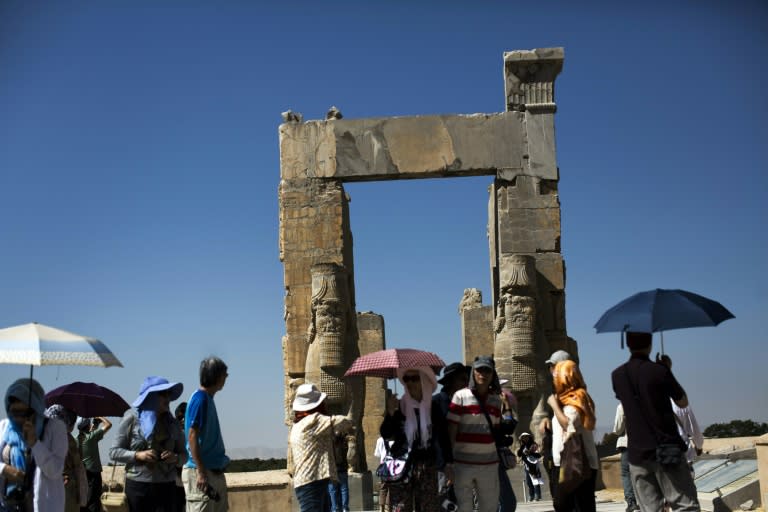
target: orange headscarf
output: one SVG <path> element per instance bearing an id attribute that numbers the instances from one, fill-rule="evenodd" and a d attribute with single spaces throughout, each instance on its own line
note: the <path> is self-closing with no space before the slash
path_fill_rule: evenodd
<path id="1" fill-rule="evenodd" d="M 557 363 L 554 369 L 553 379 L 555 392 L 559 401 L 563 406 L 570 405 L 578 409 L 580 414 L 583 426 L 588 430 L 594 430 L 596 422 L 595 410 L 594 403 L 587 391 L 585 382 L 578 367 L 574 361 L 567 360 Z"/>

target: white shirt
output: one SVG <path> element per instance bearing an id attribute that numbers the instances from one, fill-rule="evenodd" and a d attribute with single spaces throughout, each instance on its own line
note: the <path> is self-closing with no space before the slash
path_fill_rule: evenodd
<path id="1" fill-rule="evenodd" d="M 619 436 L 616 442 L 616 448 L 627 448 L 627 443 L 626 424 L 624 412 L 622 403 L 619 403 L 616 410 L 615 418 L 614 423 L 613 432 Z"/>
<path id="2" fill-rule="evenodd" d="M 584 428 L 580 419 L 580 415 L 577 408 L 569 405 L 563 406 L 563 412 L 569 421 L 567 428 L 565 432 L 555 416 L 552 420 L 552 430 L 553 438 L 552 453 L 554 465 L 560 467 L 561 453 L 563 449 L 566 435 L 572 435 L 576 433 L 581 433 L 588 461 L 591 468 L 596 470 L 600 467 L 592 431 Z"/>
<path id="3" fill-rule="evenodd" d="M 65 496 L 63 478 L 64 461 L 68 451 L 68 434 L 66 425 L 58 419 L 48 419 L 42 438 L 31 449 L 36 465 L 33 488 L 34 496 L 34 512 L 64 512 Z M 6 446 L 1 440 L 8 426 L 9 419 L 2 419 L 0 423 L 0 454 Z M 5 489 L 5 480 L 1 475 L 6 464 L 0 461 L 0 488 Z"/>
<path id="4" fill-rule="evenodd" d="M 696 418 L 690 405 L 684 408 L 679 408 L 672 399 L 672 408 L 674 413 L 677 418 L 677 425 L 679 434 L 689 447 L 685 457 L 690 464 L 697 458 L 696 449 L 701 449 L 703 446 L 703 436 L 699 428 Z"/>

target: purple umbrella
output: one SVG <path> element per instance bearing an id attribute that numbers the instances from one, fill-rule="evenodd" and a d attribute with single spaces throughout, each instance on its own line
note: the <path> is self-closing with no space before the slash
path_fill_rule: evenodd
<path id="1" fill-rule="evenodd" d="M 86 383 L 77 381 L 54 389 L 45 394 L 46 406 L 59 404 L 73 411 L 81 417 L 91 417 L 122 416 L 130 406 L 116 393 L 105 387 L 92 383 Z"/>

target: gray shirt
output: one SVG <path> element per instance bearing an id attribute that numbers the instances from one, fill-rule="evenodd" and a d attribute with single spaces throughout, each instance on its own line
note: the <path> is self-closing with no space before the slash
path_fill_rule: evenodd
<path id="1" fill-rule="evenodd" d="M 126 478 L 134 481 L 159 483 L 164 482 L 174 482 L 177 474 L 176 468 L 182 466 L 188 459 L 182 432 L 175 420 L 171 418 L 168 427 L 168 438 L 159 447 L 151 438 L 147 440 L 142 432 L 137 411 L 131 407 L 125 414 L 118 428 L 114 445 L 110 449 L 110 456 L 114 461 L 126 463 Z M 136 452 L 154 448 L 160 451 L 168 450 L 178 454 L 178 460 L 175 464 L 171 464 L 159 461 L 152 463 L 136 462 Z M 156 422 L 164 421 L 161 417 Z"/>

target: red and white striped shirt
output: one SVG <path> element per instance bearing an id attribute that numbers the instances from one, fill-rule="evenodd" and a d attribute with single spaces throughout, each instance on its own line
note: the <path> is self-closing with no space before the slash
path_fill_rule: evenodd
<path id="1" fill-rule="evenodd" d="M 478 400 L 469 387 L 456 392 L 453 396 L 447 417 L 448 422 L 458 425 L 458 431 L 453 448 L 455 463 L 484 465 L 498 463 L 498 457 L 494 438 L 485 416 Z M 495 428 L 500 422 L 502 405 L 500 396 L 496 394 L 489 394 L 483 406 Z"/>

